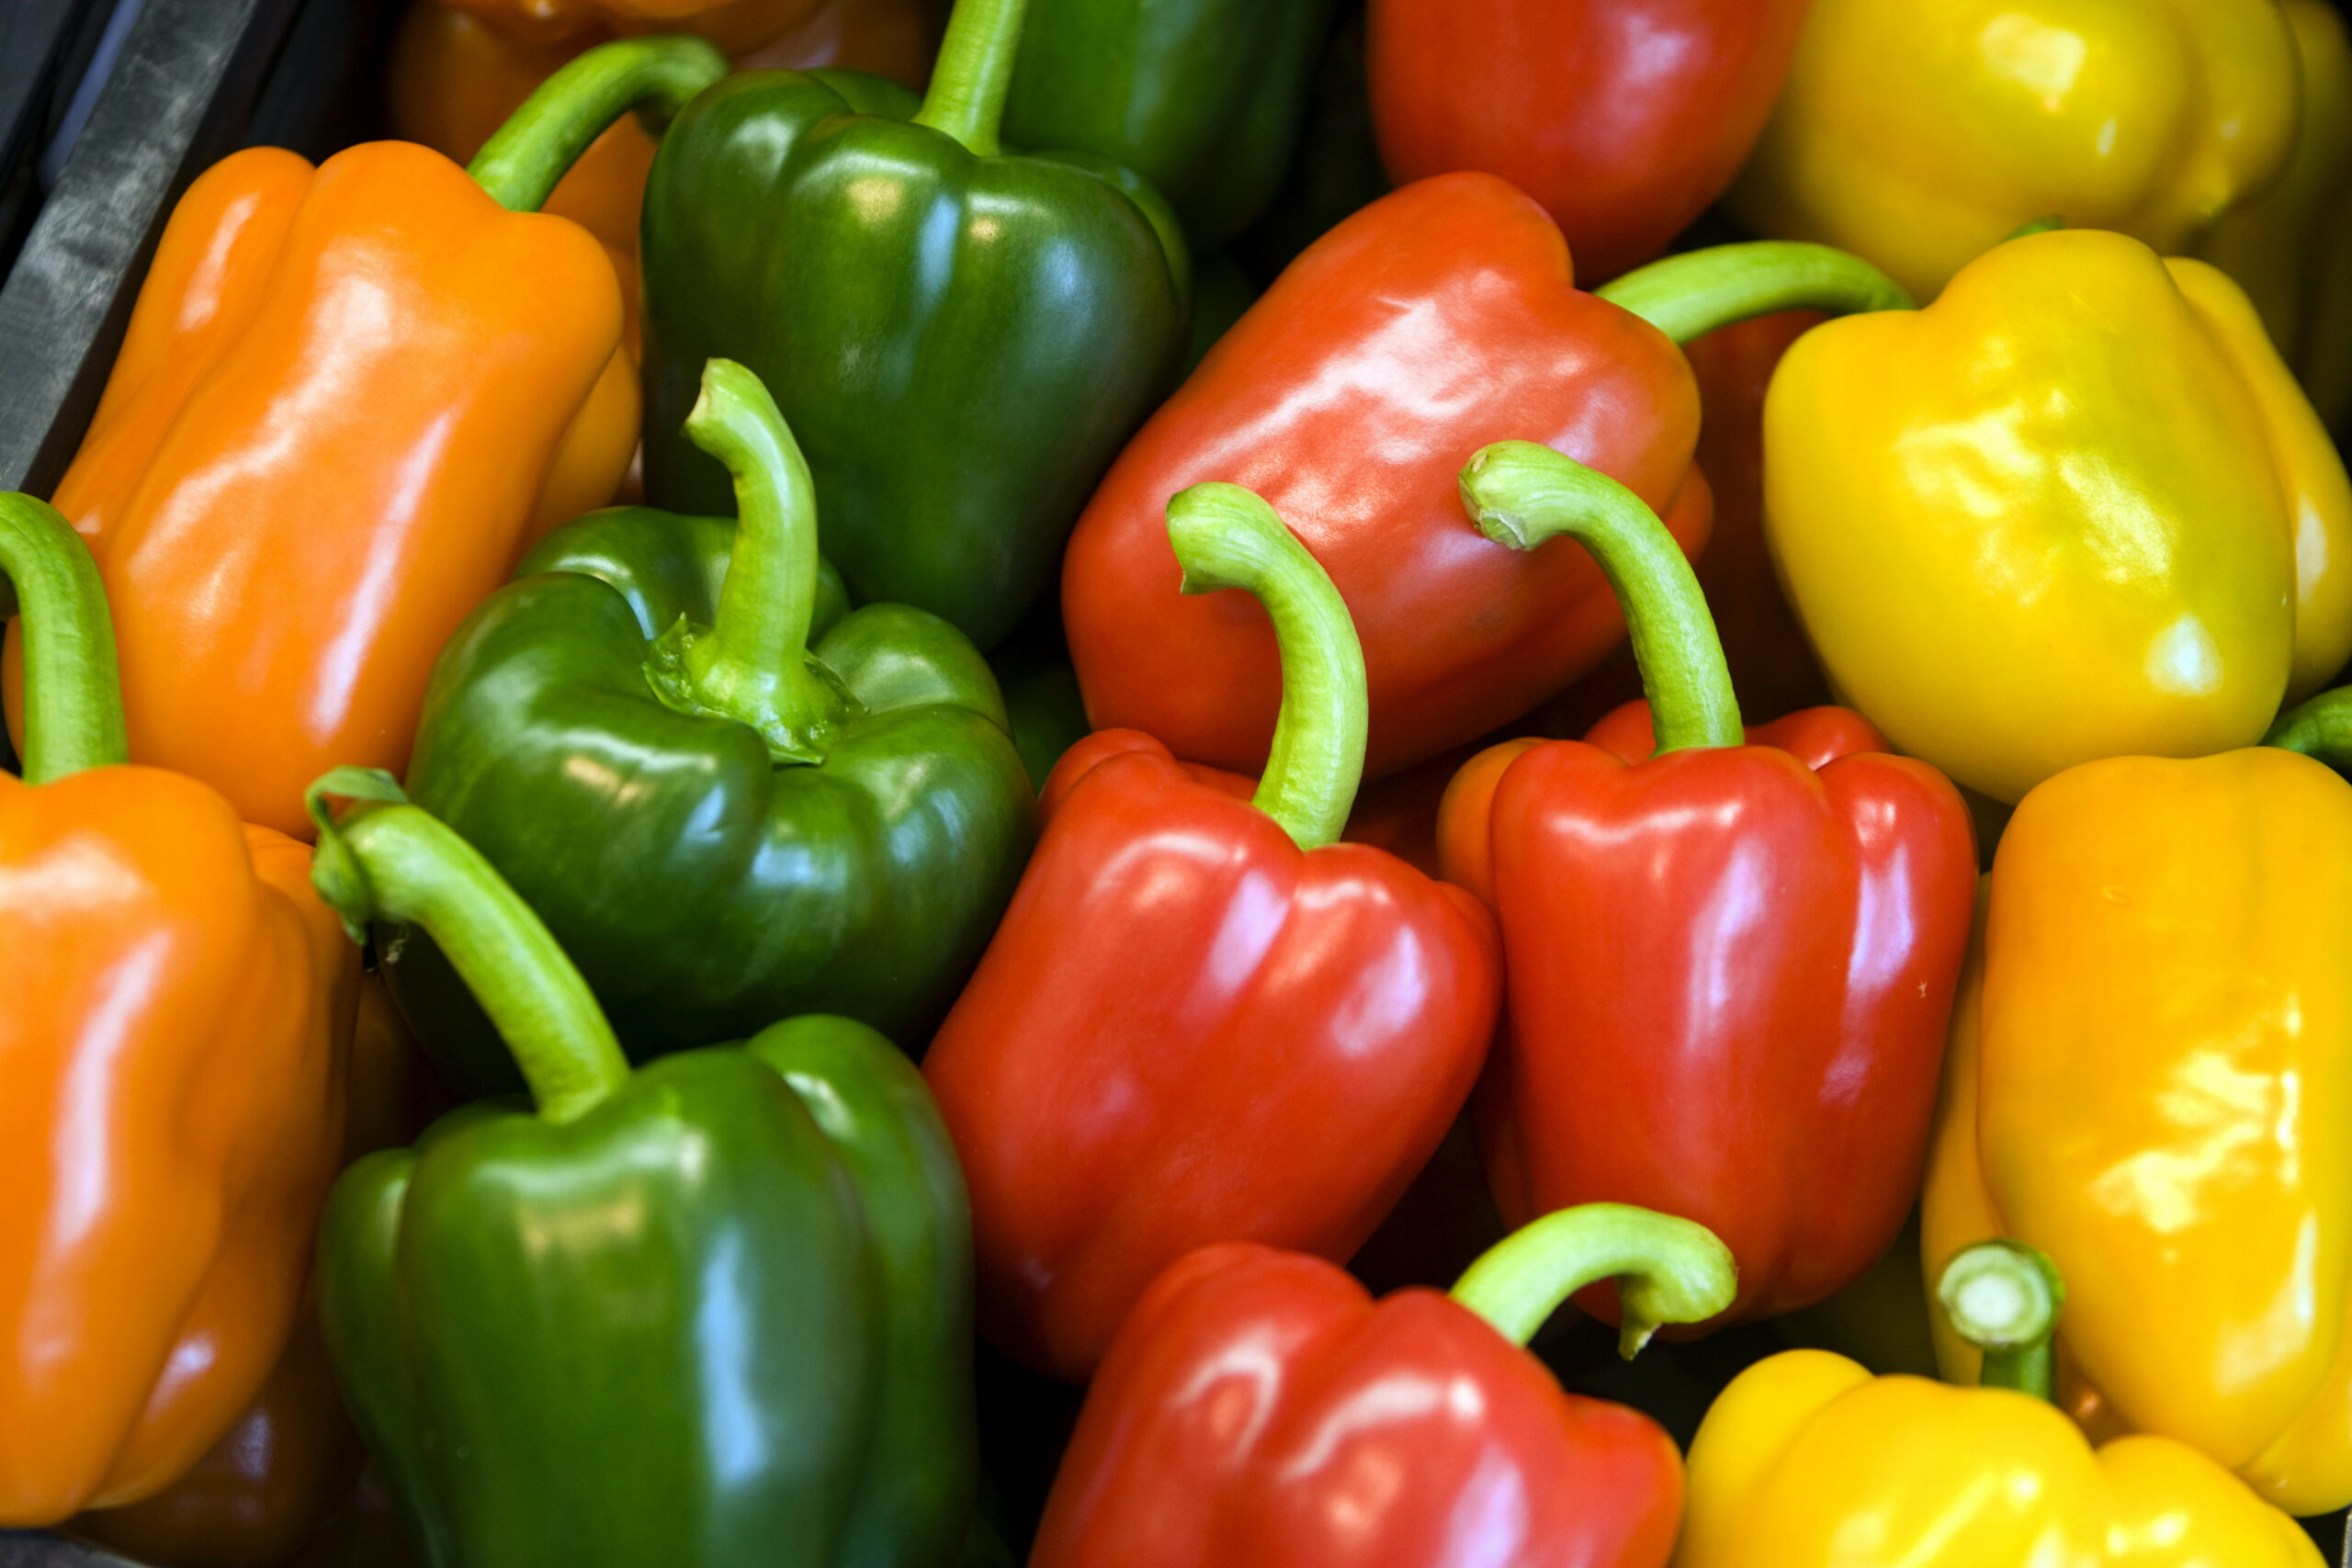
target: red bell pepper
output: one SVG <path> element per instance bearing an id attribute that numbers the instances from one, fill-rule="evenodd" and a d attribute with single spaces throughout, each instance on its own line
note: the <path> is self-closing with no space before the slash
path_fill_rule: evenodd
<path id="1" fill-rule="evenodd" d="M 1628 1309 L 1620 1348 L 1630 1358 L 1658 1324 L 1699 1321 L 1719 1312 L 1734 1294 L 1733 1263 L 1723 1245 L 1696 1224 L 1606 1203 L 1555 1214 L 1505 1240 L 1472 1267 L 1449 1297 L 1423 1288 L 1402 1290 L 1375 1305 L 1361 1285 L 1329 1262 L 1251 1245 L 1220 1245 L 1188 1255 L 1158 1280 L 1122 1328 L 1091 1388 L 1048 1502 L 1031 1568 L 1660 1568 L 1673 1548 L 1680 1509 L 1682 1470 L 1673 1441 L 1645 1415 L 1563 1392 L 1540 1362 L 1519 1348 L 1570 1292 L 1616 1276 Z"/>
<path id="2" fill-rule="evenodd" d="M 1768 1316 L 1825 1299 L 1860 1274 L 1892 1241 L 1917 1190 L 1951 1000 L 1969 934 L 1975 877 L 1973 827 L 1956 787 L 1924 762 L 1894 757 L 1860 716 L 1835 708 L 1808 709 L 1744 739 L 1727 672 L 1693 576 L 1653 516 L 1623 488 L 1529 443 L 1506 443 L 1482 452 L 1463 475 L 1463 496 L 1486 529 L 1534 541 L 1562 530 L 1588 542 L 1620 588 L 1650 702 L 1611 716 L 1586 741 L 1510 742 L 1466 765 L 1441 811 L 1441 852 L 1448 875 L 1480 893 L 1500 917 L 1510 985 L 1506 1024 L 1477 1108 L 1491 1185 L 1507 1223 L 1590 1200 L 1634 1202 L 1687 1215 L 1716 1231 L 1740 1258 L 1741 1288 L 1732 1318 Z"/>
<path id="3" fill-rule="evenodd" d="M 1621 480 L 1662 515 L 1686 551 L 1704 539 L 1710 508 L 1706 483 L 1691 464 L 1700 411 L 1690 368 L 1673 344 L 1733 320 L 1802 304 L 1843 310 L 1896 306 L 1907 299 L 1868 266 L 1826 247 L 1765 244 L 1680 256 L 1621 280 L 1605 298 L 1577 291 L 1561 234 L 1536 203 L 1490 175 L 1463 173 L 1408 186 L 1355 214 L 1301 254 L 1125 449 L 1080 519 L 1064 563 L 1063 619 L 1091 725 L 1142 728 L 1190 761 L 1254 773 L 1266 758 L 1282 690 L 1273 637 L 1264 614 L 1245 600 L 1186 601 L 1159 534 L 1166 497 L 1205 479 L 1240 483 L 1267 497 L 1339 586 L 1362 640 L 1370 685 L 1369 775 L 1376 777 L 1481 736 L 1522 714 L 1597 662 L 1623 635 L 1623 617 L 1589 555 L 1571 543 L 1525 554 L 1488 543 L 1465 525 L 1454 497 L 1455 474 L 1474 452 L 1500 434 L 1538 439 Z"/>
<path id="4" fill-rule="evenodd" d="M 962 1158 L 971 1191 L 982 1333 L 1013 1357 L 1065 1378 L 1090 1372 L 1130 1306 L 1162 1269 L 1198 1245 L 1251 1239 L 1344 1259 L 1372 1232 L 1440 1142 L 1476 1080 L 1498 1010 L 1499 950 L 1490 916 L 1474 898 L 1374 849 L 1336 841 L 1360 777 L 1364 728 L 1363 665 L 1343 604 L 1309 556 L 1262 501 L 1233 486 L 1209 484 L 1169 502 L 1167 529 L 1190 592 L 1243 588 L 1268 606 L 1282 643 L 1284 697 L 1272 760 L 1251 799 L 1235 798 L 1231 781 L 1185 768 L 1155 739 L 1128 731 L 1093 735 L 1063 757 L 1043 792 L 1044 835 L 1001 928 L 932 1045 L 923 1069 Z"/>
<path id="5" fill-rule="evenodd" d="M 1789 70 L 1809 0 L 1372 0 L 1368 12 L 1367 64 L 1374 130 L 1390 176 L 1401 182 L 1455 170 L 1478 169 L 1502 176 L 1540 201 L 1561 226 L 1589 276 L 1605 279 L 1657 254 L 1728 186 L 1758 138 Z"/>

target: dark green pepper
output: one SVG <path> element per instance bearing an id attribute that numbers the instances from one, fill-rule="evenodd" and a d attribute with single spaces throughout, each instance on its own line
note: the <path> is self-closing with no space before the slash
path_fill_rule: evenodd
<path id="1" fill-rule="evenodd" d="M 917 1046 L 978 958 L 1016 884 L 1035 834 L 1034 798 L 989 667 L 962 634 L 934 615 L 899 604 L 872 604 L 850 613 L 820 568 L 808 470 L 766 391 L 742 367 L 715 360 L 689 425 L 737 479 L 740 525 L 636 510 L 595 514 L 556 530 L 458 630 L 435 662 L 407 784 L 414 798 L 481 851 L 546 921 L 590 982 L 634 1058 L 740 1036 L 777 1016 L 841 1012 Z M 514 1086 L 509 1056 L 429 939 L 403 936 L 385 942 L 387 976 L 413 1026 L 471 1093 Z"/>
<path id="2" fill-rule="evenodd" d="M 429 931 L 472 987 L 518 1060 L 537 1110 L 482 1101 L 444 1117 L 414 1147 L 370 1155 L 338 1179 L 322 1222 L 318 1265 L 322 1318 L 339 1384 L 429 1568 L 878 1565 L 923 1568 L 959 1561 L 977 1489 L 968 1203 L 948 1135 L 918 1072 L 885 1039 L 850 1020 L 806 1017 L 773 1026 L 744 1046 L 686 1051 L 632 1072 L 587 987 L 542 925 L 480 856 L 378 773 L 330 773 L 310 794 L 320 837 L 312 880 L 356 934 L 371 919 Z M 361 801 L 338 823 L 325 807 L 327 795 Z"/>
<path id="3" fill-rule="evenodd" d="M 724 511 L 727 476 L 677 434 L 707 357 L 744 362 L 768 384 L 807 452 L 822 514 L 825 547 L 857 601 L 908 603 L 947 617 L 985 649 L 1004 635 L 1053 578 L 1066 536 L 1093 486 L 1181 364 L 1190 268 L 1172 215 L 1138 182 L 1091 159 L 1001 156 L 997 133 L 1024 0 L 962 0 L 951 21 L 928 97 L 911 123 L 858 111 L 833 80 L 791 72 L 744 73 L 705 91 L 671 124 L 650 173 L 642 217 L 647 491 L 654 504 L 690 513 Z"/>

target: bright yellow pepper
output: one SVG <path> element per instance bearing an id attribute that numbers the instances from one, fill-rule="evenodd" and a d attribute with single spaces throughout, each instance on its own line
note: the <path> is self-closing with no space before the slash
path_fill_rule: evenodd
<path id="1" fill-rule="evenodd" d="M 2167 254 L 2187 248 L 2228 208 L 2267 185 L 2288 159 L 2297 126 L 2296 51 L 2276 0 L 1815 0 L 1787 84 L 1750 161 L 1727 198 L 1734 215 L 1765 236 L 1821 241 L 1863 254 L 1922 299 L 1931 298 L 1963 265 L 2025 222 L 2054 214 L 2072 226 L 2132 233 Z"/>
<path id="2" fill-rule="evenodd" d="M 2150 1431 L 2194 1445 L 2290 1513 L 2314 1515 L 2352 1501 L 2352 787 L 2311 759 L 2264 747 L 2188 761 L 2118 757 L 2054 776 L 2020 803 L 1996 853 L 1981 948 L 1961 983 L 1923 1212 L 1923 1258 L 1933 1272 L 1967 1244 L 2012 1236 L 2052 1258 L 2071 1289 L 2059 1337 L 2061 1395 L 2093 1429 Z M 1974 1354 L 1939 1325 L 1938 1353 L 1947 1376 L 1967 1376 Z"/>
<path id="3" fill-rule="evenodd" d="M 1765 406 L 1767 539 L 1831 683 L 1894 742 L 1984 794 L 2012 803 L 2041 780 L 2075 763 L 2113 754 L 2202 755 L 2257 740 L 2280 704 L 2319 688 L 2352 654 L 2352 491 L 2341 459 L 2238 288 L 2204 262 L 2162 259 L 2137 241 L 2105 231 L 2059 231 L 2002 243 L 1969 265 L 1928 310 L 1851 315 L 1816 328 L 1793 344 L 1775 374 Z"/>
<path id="4" fill-rule="evenodd" d="M 1793 1349 L 1758 1362 L 1732 1382 L 1706 1415 L 1689 1456 L 1686 1513 L 1674 1568 L 2319 1568 L 2321 1554 L 2297 1526 L 2196 1450 L 2161 1438 L 2127 1437 L 2093 1452 L 2083 1436 L 2050 1404 L 2005 1389 L 1958 1389 L 1905 1374 L 1875 1379 L 1861 1365 L 1830 1352 Z"/>

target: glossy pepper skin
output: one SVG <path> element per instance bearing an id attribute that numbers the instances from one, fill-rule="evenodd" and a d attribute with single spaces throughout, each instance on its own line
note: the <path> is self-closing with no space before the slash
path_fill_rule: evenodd
<path id="1" fill-rule="evenodd" d="M 0 1528 L 53 1525 L 85 1507 L 131 1503 L 162 1490 L 198 1461 L 261 1390 L 288 1337 L 310 1263 L 311 1233 L 336 1162 L 356 962 L 308 885 L 309 851 L 271 829 L 243 826 L 220 795 L 190 778 L 123 763 L 122 726 L 105 602 L 87 553 L 58 513 L 28 497 L 0 496 L 0 569 L 12 581 L 28 632 L 27 778 L 0 778 Z"/>
<path id="2" fill-rule="evenodd" d="M 354 921 L 404 914 L 435 931 L 518 1054 L 538 1110 L 478 1103 L 444 1117 L 415 1147 L 369 1156 L 338 1180 L 321 1233 L 323 1318 L 339 1380 L 427 1568 L 514 1564 L 950 1564 L 963 1542 L 977 1478 L 971 1393 L 967 1213 L 951 1148 L 915 1070 L 888 1041 L 852 1021 L 813 1016 L 774 1025 L 743 1045 L 688 1051 L 631 1073 L 575 971 L 492 871 L 420 810 L 366 806 L 330 832 L 338 854 L 322 886 Z M 344 769 L 321 788 L 395 798 L 388 779 Z"/>
<path id="3" fill-rule="evenodd" d="M 1334 0 L 1031 0 L 1005 113 L 1004 138 L 1024 149 L 1076 149 L 1133 170 L 1168 197 L 1195 246 L 1210 249 L 1236 236 L 1267 207 L 1285 174 L 1305 112 L 1308 86 L 1329 21 Z"/>
<path id="4" fill-rule="evenodd" d="M 741 74 L 704 94 L 669 130 L 648 186 L 644 220 L 648 498 L 658 506 L 703 514 L 725 510 L 725 474 L 678 434 L 707 358 L 743 362 L 768 385 L 808 454 L 825 525 L 824 547 L 857 600 L 907 603 L 951 620 L 985 650 L 1003 637 L 1049 581 L 1083 499 L 1180 362 L 1189 289 L 1189 261 L 1166 205 L 1130 176 L 1094 164 L 1001 153 L 996 130 L 1021 26 L 1022 0 L 960 0 L 924 107 L 910 123 L 874 112 L 838 84 L 795 73 Z"/>
<path id="5" fill-rule="evenodd" d="M 458 630 L 436 664 L 409 784 L 414 798 L 468 839 L 536 909 L 582 971 L 636 1057 L 746 1033 L 765 1019 L 817 1010 L 853 1015 L 918 1047 L 985 945 L 1035 838 L 1033 795 L 990 669 L 963 636 L 939 618 L 900 604 L 870 604 L 852 613 L 820 562 L 808 471 L 763 388 L 740 366 L 715 361 L 693 417 L 696 437 L 737 472 L 741 524 L 628 508 L 593 514 L 556 531 Z M 405 1010 L 459 1081 L 476 1093 L 514 1083 L 509 1056 L 431 943 L 417 941 L 387 965 Z"/>
<path id="6" fill-rule="evenodd" d="M 1862 254 L 1926 299 L 1965 265 L 2023 223 L 2055 214 L 2072 227 L 2122 231 L 2166 254 L 2185 250 L 2233 204 L 2263 189 L 2284 165 L 2295 135 L 2298 99 L 2294 44 L 2276 0 L 2157 0 L 2128 6 L 2085 0 L 1815 0 L 1783 93 L 1727 203 L 1734 216 L 1758 234 L 1825 242 Z"/>
<path id="7" fill-rule="evenodd" d="M 2067 1275 L 2071 1300 L 2058 1341 L 2067 1404 L 2119 1429 L 2154 1432 L 2195 1445 L 2291 1513 L 2315 1515 L 2352 1502 L 2352 1156 L 2335 1134 L 2352 1113 L 2352 987 L 2340 958 L 2352 897 L 2352 788 L 2311 759 L 2261 747 L 2191 761 L 2119 757 L 2067 770 L 2020 803 L 1994 859 L 1981 968 L 1962 987 L 1928 1186 L 1923 1247 L 1929 1267 L 1984 1236 L 2012 1236 L 2047 1253 Z M 1948 1371 L 1966 1368 L 1965 1347 L 1939 1340 Z"/>
<path id="8" fill-rule="evenodd" d="M 2120 234 L 2064 231 L 2009 241 L 1971 264 L 1927 310 L 1849 318 L 1809 332 L 1784 357 L 1765 403 L 1767 530 L 1776 564 L 1834 688 L 1900 749 L 2004 802 L 2075 762 L 2120 754 L 2198 755 L 2255 741 L 2280 705 L 2321 686 L 2352 651 L 2352 494 L 2340 458 L 2236 286 L 2203 262 L 2165 259 Z"/>
<path id="9" fill-rule="evenodd" d="M 1194 1247 L 1230 1239 L 1266 1242 L 1345 1259 L 1371 1233 L 1436 1146 L 1471 1089 L 1492 1029 L 1500 978 L 1491 921 L 1471 897 L 1374 849 L 1335 843 L 1362 759 L 1362 667 L 1330 584 L 1264 504 L 1234 487 L 1210 486 L 1170 502 L 1170 529 L 1194 592 L 1243 586 L 1272 600 L 1286 626 L 1286 733 L 1254 798 L 1237 798 L 1233 781 L 1197 777 L 1154 739 L 1130 731 L 1096 732 L 1066 752 L 1044 790 L 1045 833 L 1001 925 L 924 1059 L 972 1188 L 983 1330 L 996 1346 L 1032 1366 L 1074 1381 L 1093 1368 L 1125 1313 L 1160 1270 Z"/>
<path id="10" fill-rule="evenodd" d="M 1628 1299 L 1674 1295 L 1647 1302 L 1656 1317 L 1623 1341 L 1630 1358 L 1657 1321 L 1689 1321 L 1716 1311 L 1732 1292 L 1730 1258 L 1700 1226 L 1613 1205 L 1593 1205 L 1504 1241 L 1477 1262 L 1451 1296 L 1413 1287 L 1374 1303 L 1356 1280 L 1323 1259 L 1245 1243 L 1202 1247 L 1168 1269 L 1130 1314 L 1092 1386 L 1048 1502 L 1032 1568 L 1266 1568 L 1306 1563 L 1385 1568 L 1663 1568 L 1675 1536 L 1682 1478 L 1674 1442 L 1643 1414 L 1563 1392 L 1542 1364 L 1519 1348 L 1568 1292 L 1593 1280 L 1629 1273 Z M 1522 1311 L 1505 1314 L 1477 1286 L 1512 1269 L 1525 1273 Z M 1607 1226 L 1621 1234 L 1613 1251 L 1577 1240 Z M 1541 1260 L 1546 1240 L 1567 1245 Z"/>
<path id="11" fill-rule="evenodd" d="M 1637 500 L 1547 450 L 1521 443 L 1488 449 L 1464 472 L 1464 498 L 1486 525 L 1512 518 L 1529 539 L 1572 527 L 1609 569 L 1634 622 L 1635 651 L 1664 717 L 1654 736 L 1648 705 L 1620 709 L 1582 741 L 1511 741 L 1472 759 L 1448 791 L 1438 832 L 1444 874 L 1485 898 L 1498 916 L 1510 980 L 1503 1029 L 1479 1101 L 1481 1142 L 1506 1224 L 1586 1201 L 1629 1201 L 1690 1216 L 1721 1235 L 1741 1263 L 1733 1320 L 1776 1314 L 1825 1299 L 1860 1274 L 1894 1237 L 1917 1190 L 1951 996 L 1966 948 L 1975 871 L 1973 829 L 1957 790 L 1925 763 L 1890 756 L 1866 721 L 1840 708 L 1809 709 L 1742 735 L 1723 663 L 1688 567 Z"/>
<path id="12" fill-rule="evenodd" d="M 2094 1450 L 2064 1416 L 2046 1403 L 2006 1388 L 1954 1388 L 1905 1374 L 1873 1379 L 1863 1366 L 1825 1350 L 1789 1350 L 1754 1365 L 1735 1380 L 1710 1409 L 1689 1454 L 1688 1506 L 1673 1568 L 1813 1568 L 1856 1560 L 1940 1568 L 2031 1562 L 2039 1568 L 2320 1568 L 2322 1557 L 2300 1527 L 2191 1448 L 2157 1437 L 2127 1437 Z"/>
<path id="13" fill-rule="evenodd" d="M 1728 186 L 1763 128 L 1795 51 L 1810 0 L 1373 0 L 1367 9 L 1369 76 L 1374 121 L 1387 172 L 1400 183 L 1458 170 L 1481 170 L 1501 176 L 1542 203 L 1564 232 L 1585 276 L 1604 279 L 1655 256 Z"/>

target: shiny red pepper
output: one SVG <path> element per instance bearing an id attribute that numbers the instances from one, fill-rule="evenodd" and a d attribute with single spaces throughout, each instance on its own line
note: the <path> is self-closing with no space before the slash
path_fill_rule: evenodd
<path id="1" fill-rule="evenodd" d="M 1211 484 L 1170 502 L 1167 525 L 1190 592 L 1244 587 L 1268 605 L 1283 645 L 1283 716 L 1271 761 L 1251 799 L 1235 798 L 1236 781 L 1182 766 L 1154 739 L 1129 731 L 1091 735 L 1058 762 L 1041 798 L 1045 833 L 1004 921 L 925 1057 L 924 1072 L 961 1156 L 971 1191 L 982 1333 L 1016 1358 L 1066 1378 L 1091 1371 L 1127 1310 L 1161 1269 L 1195 1247 L 1231 1239 L 1264 1242 L 1343 1260 L 1372 1232 L 1440 1142 L 1478 1074 L 1498 1006 L 1499 953 L 1491 919 L 1474 899 L 1375 849 L 1336 842 L 1360 775 L 1364 715 L 1362 661 L 1339 596 L 1279 518 L 1246 491 Z"/>
<path id="2" fill-rule="evenodd" d="M 1621 1344 L 1629 1358 L 1659 1323 L 1697 1321 L 1719 1312 L 1733 1293 L 1733 1263 L 1721 1243 L 1694 1224 L 1618 1205 L 1596 1205 L 1547 1217 L 1488 1251 L 1449 1295 L 1409 1288 L 1376 1303 L 1343 1271 L 1319 1259 L 1245 1244 L 1202 1248 L 1162 1274 L 1122 1328 L 1091 1390 L 1048 1503 L 1031 1568 L 1657 1568 L 1668 1561 L 1679 1523 L 1682 1467 L 1671 1438 L 1645 1416 L 1620 1406 L 1565 1393 L 1540 1363 L 1519 1348 L 1569 1292 L 1615 1275 L 1630 1309 Z"/>
<path id="3" fill-rule="evenodd" d="M 1729 185 L 1760 132 L 1793 57 L 1809 0 L 1372 0 L 1368 11 L 1368 71 L 1374 130 L 1390 176 L 1401 182 L 1454 170 L 1479 169 L 1502 176 L 1543 203 L 1564 231 L 1588 275 L 1604 279 L 1654 256 Z"/>
<path id="4" fill-rule="evenodd" d="M 1889 756 L 1867 721 L 1840 708 L 1808 709 L 1747 736 L 1695 580 L 1638 500 L 1542 448 L 1513 442 L 1485 451 L 1464 474 L 1464 495 L 1485 525 L 1536 538 L 1563 528 L 1588 541 L 1620 585 L 1651 702 L 1615 714 L 1584 741 L 1513 742 L 1482 754 L 1459 775 L 1441 813 L 1441 851 L 1448 876 L 1480 893 L 1500 917 L 1509 980 L 1508 1019 L 1477 1108 L 1491 1182 L 1506 1222 L 1593 1200 L 1634 1202 L 1690 1216 L 1718 1233 L 1741 1261 L 1736 1319 L 1777 1314 L 1827 1297 L 1860 1273 L 1894 1236 L 1917 1191 L 1949 1011 L 1968 936 L 1975 875 L 1973 828 L 1957 789 L 1926 763 Z M 1651 706 L 1663 716 L 1652 754 Z"/>

